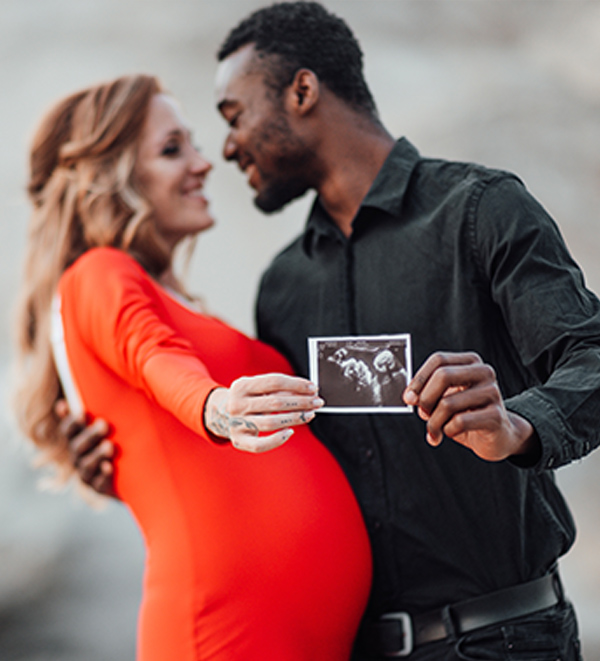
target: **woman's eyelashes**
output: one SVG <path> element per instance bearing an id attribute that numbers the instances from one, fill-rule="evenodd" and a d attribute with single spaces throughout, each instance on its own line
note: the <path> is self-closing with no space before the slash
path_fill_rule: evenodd
<path id="1" fill-rule="evenodd" d="M 185 144 L 183 140 L 172 140 L 166 143 L 161 152 L 162 156 L 173 158 L 179 156 L 183 151 L 185 147 Z M 198 145 L 190 141 L 187 141 L 188 147 L 200 155 L 202 152 L 202 148 Z"/>
<path id="2" fill-rule="evenodd" d="M 170 158 L 178 156 L 181 152 L 181 144 L 177 141 L 170 141 L 162 148 L 161 155 L 166 157 L 170 157 Z"/>

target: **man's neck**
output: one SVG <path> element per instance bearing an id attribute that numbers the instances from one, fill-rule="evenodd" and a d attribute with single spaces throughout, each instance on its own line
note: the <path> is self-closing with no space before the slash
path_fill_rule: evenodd
<path id="1" fill-rule="evenodd" d="M 352 223 L 363 201 L 385 161 L 394 147 L 395 139 L 382 127 L 375 127 L 371 125 L 368 129 L 349 127 L 347 132 L 339 131 L 329 147 L 329 168 L 317 190 L 321 204 L 345 236 L 350 236 L 352 232 Z"/>

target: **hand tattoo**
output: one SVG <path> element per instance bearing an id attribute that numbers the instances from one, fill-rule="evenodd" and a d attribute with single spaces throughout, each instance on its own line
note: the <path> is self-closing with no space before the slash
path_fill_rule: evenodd
<path id="1" fill-rule="evenodd" d="M 213 409 L 209 417 L 208 425 L 211 431 L 220 436 L 230 439 L 233 431 L 240 430 L 245 431 L 257 436 L 259 432 L 258 427 L 253 423 L 241 417 L 229 415 L 223 408 Z"/>

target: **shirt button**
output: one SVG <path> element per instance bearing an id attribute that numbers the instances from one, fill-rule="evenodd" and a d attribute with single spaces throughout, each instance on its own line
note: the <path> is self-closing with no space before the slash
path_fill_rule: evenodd
<path id="1" fill-rule="evenodd" d="M 370 460 L 371 459 L 373 458 L 374 454 L 374 452 L 372 448 L 370 448 L 365 451 L 365 457 Z"/>
<path id="2" fill-rule="evenodd" d="M 380 530 L 382 525 L 381 522 L 382 521 L 377 520 L 375 522 L 374 520 L 373 526 L 374 530 Z"/>

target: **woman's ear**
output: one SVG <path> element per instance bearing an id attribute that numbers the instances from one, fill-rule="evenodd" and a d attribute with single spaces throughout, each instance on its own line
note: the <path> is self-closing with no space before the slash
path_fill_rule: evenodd
<path id="1" fill-rule="evenodd" d="M 287 97 L 288 109 L 300 115 L 304 115 L 310 112 L 316 104 L 319 98 L 320 87 L 318 78 L 315 73 L 308 69 L 299 69 L 296 73 L 288 91 Z"/>

